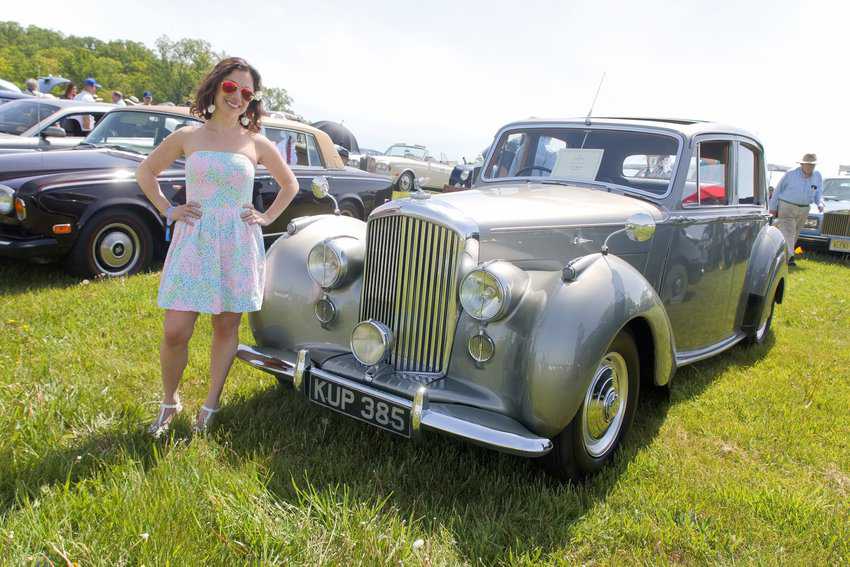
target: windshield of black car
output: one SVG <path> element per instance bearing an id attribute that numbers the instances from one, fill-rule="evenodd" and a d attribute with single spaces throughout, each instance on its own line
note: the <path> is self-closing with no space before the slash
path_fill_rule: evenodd
<path id="1" fill-rule="evenodd" d="M 502 134 L 483 171 L 483 179 L 527 178 L 587 182 L 602 182 L 626 187 L 661 196 L 667 192 L 675 173 L 680 140 L 670 135 L 629 130 L 568 127 L 528 127 L 507 131 Z"/>
<path id="2" fill-rule="evenodd" d="M 850 200 L 850 178 L 843 179 L 826 179 L 824 182 L 824 187 L 823 194 L 825 199 L 828 198 L 839 200 Z"/>
<path id="3" fill-rule="evenodd" d="M 85 139 L 84 143 L 88 145 L 120 147 L 139 153 L 148 154 L 170 134 L 176 130 L 187 125 L 201 123 L 193 118 L 151 112 L 129 111 L 114 111 L 107 114 Z"/>
<path id="4" fill-rule="evenodd" d="M 414 159 L 424 160 L 426 153 L 426 149 L 412 146 L 400 145 L 393 145 L 385 153 L 386 156 L 402 157 L 406 157 Z"/>
<path id="5" fill-rule="evenodd" d="M 21 134 L 52 114 L 59 110 L 59 106 L 52 104 L 39 101 L 18 100 L 3 104 L 0 108 L 0 132 L 17 135 Z"/>

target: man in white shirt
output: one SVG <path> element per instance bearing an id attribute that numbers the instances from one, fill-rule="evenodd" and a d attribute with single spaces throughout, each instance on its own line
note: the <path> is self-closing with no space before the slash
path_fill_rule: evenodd
<path id="1" fill-rule="evenodd" d="M 124 99 L 123 93 L 117 90 L 112 92 L 112 101 L 114 105 L 121 106 L 126 106 L 126 103 Z"/>
<path id="2" fill-rule="evenodd" d="M 76 96 L 74 100 L 95 103 L 96 101 L 95 96 L 97 89 L 101 87 L 92 76 L 84 80 L 82 91 Z M 94 117 L 90 115 L 83 116 L 82 129 L 87 132 L 92 130 L 94 126 Z"/>

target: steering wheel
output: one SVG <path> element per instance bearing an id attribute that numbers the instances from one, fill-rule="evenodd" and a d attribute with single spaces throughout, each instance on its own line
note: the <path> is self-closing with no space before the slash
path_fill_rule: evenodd
<path id="1" fill-rule="evenodd" d="M 514 173 L 513 177 L 518 177 L 522 175 L 523 172 L 537 170 L 541 170 L 551 174 L 552 170 L 551 169 L 543 166 L 537 165 L 532 165 L 534 166 L 529 166 L 522 169 Z"/>

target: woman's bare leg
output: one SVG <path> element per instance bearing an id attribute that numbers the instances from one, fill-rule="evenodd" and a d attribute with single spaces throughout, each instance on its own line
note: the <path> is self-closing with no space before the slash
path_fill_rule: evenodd
<path id="1" fill-rule="evenodd" d="M 160 356 L 164 394 L 163 402 L 167 404 L 175 404 L 178 400 L 177 392 L 181 378 L 188 361 L 188 344 L 193 332 L 198 313 L 182 311 L 166 310 L 164 321 L 164 334 L 160 350 Z M 175 411 L 173 410 L 166 410 L 166 416 Z"/>
<path id="2" fill-rule="evenodd" d="M 235 357 L 238 345 L 238 334 L 242 313 L 226 312 L 212 316 L 213 337 L 212 341 L 210 365 L 210 374 L 211 378 L 209 391 L 205 403 L 208 408 L 214 409 L 218 407 L 224 384 Z"/>

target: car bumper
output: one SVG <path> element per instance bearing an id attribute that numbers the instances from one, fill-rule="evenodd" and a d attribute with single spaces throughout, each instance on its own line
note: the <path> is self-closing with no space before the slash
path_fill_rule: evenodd
<path id="1" fill-rule="evenodd" d="M 517 421 L 498 413 L 458 404 L 428 403 L 428 392 L 425 386 L 420 387 L 412 400 L 383 391 L 368 384 L 340 376 L 312 365 L 308 350 L 295 352 L 249 346 L 240 344 L 237 351 L 237 357 L 251 366 L 277 376 L 282 382 L 291 383 L 297 391 L 307 396 L 305 384 L 310 375 L 357 392 L 384 400 L 410 410 L 413 439 L 419 439 L 426 430 L 435 431 L 495 450 L 524 457 L 540 457 L 549 452 L 553 446 L 551 440 L 534 434 Z"/>
<path id="2" fill-rule="evenodd" d="M 25 239 L 13 238 L 0 234 L 0 257 L 15 258 L 24 258 L 53 256 L 58 254 L 59 244 L 57 240 L 53 238 L 41 238 Z"/>

